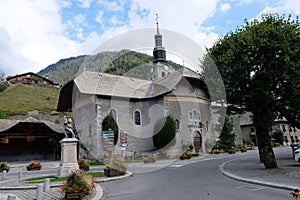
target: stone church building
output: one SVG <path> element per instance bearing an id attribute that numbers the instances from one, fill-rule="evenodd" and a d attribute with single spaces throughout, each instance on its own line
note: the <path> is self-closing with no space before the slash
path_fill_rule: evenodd
<path id="1" fill-rule="evenodd" d="M 159 32 L 158 23 L 155 37 L 155 46 L 153 50 L 153 65 L 148 80 L 109 74 L 98 72 L 85 71 L 77 77 L 64 85 L 61 89 L 57 111 L 72 111 L 76 127 L 80 140 L 95 158 L 99 158 L 110 153 L 110 151 L 119 152 L 122 150 L 128 155 L 133 152 L 137 151 L 142 152 L 150 152 L 154 150 L 152 138 L 155 133 L 153 133 L 154 126 L 157 121 L 163 117 L 170 116 L 175 120 L 176 126 L 176 135 L 172 142 L 165 147 L 171 155 L 178 155 L 185 148 L 192 144 L 195 152 L 206 152 L 205 144 L 212 139 L 210 135 L 211 128 L 210 123 L 211 119 L 210 106 L 210 97 L 205 84 L 200 75 L 187 68 L 183 67 L 179 70 L 174 70 L 168 63 L 166 57 L 166 51 L 162 44 L 162 36 Z M 108 137 L 102 131 L 102 121 L 107 115 L 112 115 L 118 124 L 119 130 L 119 134 L 127 135 L 126 144 L 120 140 L 120 135 L 117 145 L 111 150 L 111 144 L 103 141 Z"/>

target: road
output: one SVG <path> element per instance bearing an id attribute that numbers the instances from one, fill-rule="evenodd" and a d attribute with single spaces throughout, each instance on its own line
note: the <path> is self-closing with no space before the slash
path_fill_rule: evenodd
<path id="1" fill-rule="evenodd" d="M 212 157 L 187 161 L 181 161 L 179 160 L 166 167 L 162 167 L 158 170 L 150 172 L 136 174 L 132 177 L 124 180 L 102 183 L 101 186 L 107 191 L 106 200 L 155 200 L 191 200 L 195 199 L 200 200 L 239 200 L 243 199 L 252 200 L 277 200 L 292 199 L 289 195 L 287 191 L 235 181 L 224 176 L 217 169 L 220 164 L 236 157 L 237 159 L 239 155 L 230 155 L 232 156 Z"/>

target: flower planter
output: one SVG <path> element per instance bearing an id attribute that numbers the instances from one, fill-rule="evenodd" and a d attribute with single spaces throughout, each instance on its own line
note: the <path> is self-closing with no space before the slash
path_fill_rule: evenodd
<path id="1" fill-rule="evenodd" d="M 125 173 L 125 172 L 114 169 L 104 169 L 104 174 L 108 177 L 118 176 L 126 174 Z"/>
<path id="2" fill-rule="evenodd" d="M 41 170 L 42 166 L 26 166 L 26 167 L 28 171 Z"/>
<path id="3" fill-rule="evenodd" d="M 70 199 L 75 200 L 80 200 L 88 193 L 84 192 L 74 192 L 70 193 L 65 193 L 65 199 L 68 200 L 72 200 Z"/>

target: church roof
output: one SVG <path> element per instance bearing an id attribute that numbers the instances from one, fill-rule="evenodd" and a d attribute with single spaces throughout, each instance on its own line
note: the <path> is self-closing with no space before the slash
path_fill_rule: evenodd
<path id="1" fill-rule="evenodd" d="M 73 87 L 76 86 L 80 92 L 80 93 L 84 94 L 115 97 L 121 97 L 135 99 L 144 99 L 157 97 L 173 91 L 181 80 L 184 78 L 189 78 L 192 76 L 187 76 L 187 74 L 181 74 L 180 71 L 176 71 L 172 72 L 167 76 L 156 81 L 152 81 L 135 78 L 128 77 L 96 72 L 84 71 L 77 77 L 71 81 L 66 84 L 61 88 L 57 111 L 70 111 L 72 108 L 72 103 Z M 199 76 L 195 72 L 193 79 Z"/>
<path id="2" fill-rule="evenodd" d="M 73 80 L 81 93 L 87 94 L 109 96 L 123 97 L 130 98 L 134 98 L 139 99 L 156 97 L 172 91 L 181 80 L 182 76 L 178 71 L 175 71 L 168 76 L 159 80 L 155 82 L 134 78 L 122 76 L 113 75 L 104 73 L 100 73 L 88 71 L 85 71 Z"/>
<path id="3" fill-rule="evenodd" d="M 81 93 L 97 95 L 112 96 L 135 98 L 139 99 L 145 97 L 148 90 L 152 82 L 151 81 L 134 78 L 103 73 L 93 72 L 89 71 L 85 71 L 73 80 Z"/>

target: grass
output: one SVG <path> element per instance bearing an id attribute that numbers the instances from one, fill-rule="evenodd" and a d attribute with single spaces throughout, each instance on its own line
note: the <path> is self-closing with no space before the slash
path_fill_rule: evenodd
<path id="1" fill-rule="evenodd" d="M 104 163 L 100 162 L 92 162 L 91 161 L 90 166 L 101 166 L 106 165 Z"/>
<path id="2" fill-rule="evenodd" d="M 9 87 L 0 94 L 0 110 L 4 111 L 9 115 L 27 114 L 30 110 L 37 110 L 45 112 L 50 112 L 56 109 L 59 96 L 59 89 L 57 88 L 46 86 L 28 85 L 20 84 L 16 84 Z"/>
<path id="3" fill-rule="evenodd" d="M 38 177 L 30 178 L 26 179 L 25 182 L 27 184 L 32 184 L 43 183 L 46 178 L 50 178 L 50 182 L 61 182 L 66 180 L 68 178 L 66 177 L 58 178 L 54 176 L 41 176 L 43 177 Z M 92 176 L 93 177 L 102 177 L 104 176 L 104 172 L 87 172 L 87 174 Z"/>

